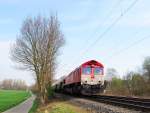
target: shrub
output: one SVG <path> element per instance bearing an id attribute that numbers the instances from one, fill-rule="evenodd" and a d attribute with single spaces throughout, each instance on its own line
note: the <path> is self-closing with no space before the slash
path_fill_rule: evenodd
<path id="1" fill-rule="evenodd" d="M 47 89 L 48 93 L 47 94 L 49 95 L 47 95 L 50 100 L 53 96 L 54 94 L 54 88 L 51 86 L 50 85 Z"/>

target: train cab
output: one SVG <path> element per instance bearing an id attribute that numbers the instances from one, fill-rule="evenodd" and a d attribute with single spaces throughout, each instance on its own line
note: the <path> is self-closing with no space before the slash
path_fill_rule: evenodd
<path id="1" fill-rule="evenodd" d="M 103 64 L 100 63 L 94 60 L 92 60 L 87 62 L 83 64 L 82 63 L 81 70 L 81 83 L 84 88 L 85 89 L 89 90 L 89 85 L 90 87 L 91 88 L 100 89 L 100 87 L 104 85 L 104 68 Z"/>

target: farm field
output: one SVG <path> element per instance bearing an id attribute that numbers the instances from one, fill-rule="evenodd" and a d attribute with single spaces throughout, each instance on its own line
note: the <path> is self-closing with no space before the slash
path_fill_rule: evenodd
<path id="1" fill-rule="evenodd" d="M 25 100 L 32 95 L 28 92 L 24 91 L 10 90 L 0 90 L 0 112 L 2 112 L 20 103 Z"/>

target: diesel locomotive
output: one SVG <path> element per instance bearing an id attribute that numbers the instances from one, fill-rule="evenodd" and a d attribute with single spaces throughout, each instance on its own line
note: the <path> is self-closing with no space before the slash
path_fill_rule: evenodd
<path id="1" fill-rule="evenodd" d="M 56 93 L 57 92 L 66 92 L 72 94 L 85 94 L 83 95 L 90 94 L 95 94 L 103 92 L 106 86 L 104 79 L 104 68 L 103 64 L 95 60 L 91 60 L 82 64 L 74 70 L 68 75 L 64 77 L 58 82 L 54 84 Z"/>

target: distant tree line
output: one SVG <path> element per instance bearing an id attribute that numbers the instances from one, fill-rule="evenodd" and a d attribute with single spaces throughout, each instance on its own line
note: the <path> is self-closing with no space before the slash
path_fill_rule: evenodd
<path id="1" fill-rule="evenodd" d="M 115 76 L 116 71 L 112 70 L 114 71 L 107 70 L 110 72 L 106 74 L 113 75 L 114 76 L 110 79 L 109 80 L 107 88 L 106 93 L 114 95 L 119 95 L 136 96 L 146 96 L 146 97 L 150 96 L 150 57 L 146 57 L 143 63 L 142 68 L 140 72 L 128 72 L 124 77 L 124 78 L 120 79 L 122 78 L 117 77 L 117 75 Z M 111 74 L 110 73 L 111 71 Z"/>
<path id="2" fill-rule="evenodd" d="M 26 82 L 23 80 L 16 80 L 10 79 L 6 79 L 2 81 L 0 81 L 0 89 L 14 90 L 26 90 L 27 88 Z"/>

